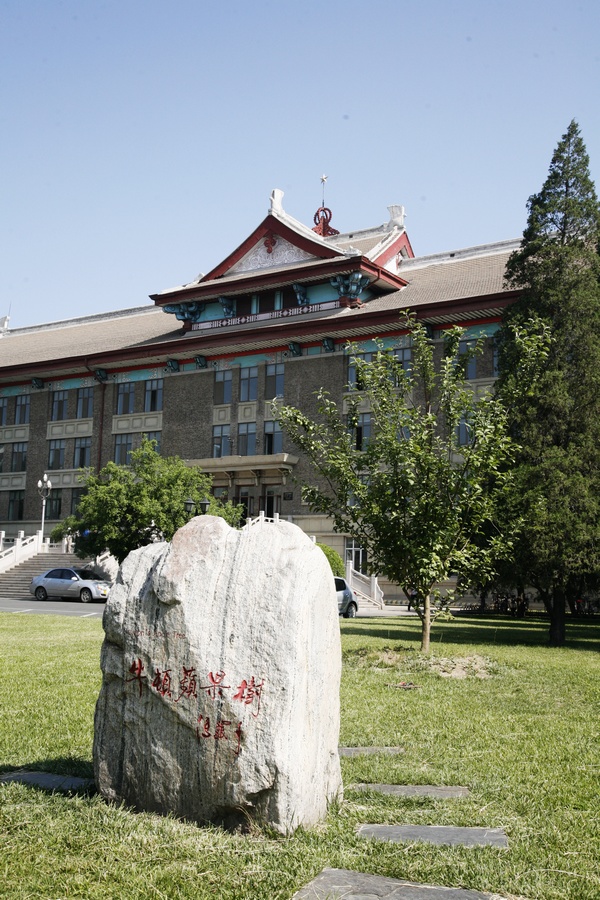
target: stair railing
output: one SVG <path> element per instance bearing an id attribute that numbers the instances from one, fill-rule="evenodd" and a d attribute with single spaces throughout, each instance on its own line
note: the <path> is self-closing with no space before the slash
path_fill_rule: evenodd
<path id="1" fill-rule="evenodd" d="M 42 531 L 40 530 L 33 535 L 25 538 L 24 532 L 19 531 L 12 545 L 0 551 L 0 573 L 7 571 L 30 558 L 41 552 L 48 552 L 49 543 L 44 540 Z"/>

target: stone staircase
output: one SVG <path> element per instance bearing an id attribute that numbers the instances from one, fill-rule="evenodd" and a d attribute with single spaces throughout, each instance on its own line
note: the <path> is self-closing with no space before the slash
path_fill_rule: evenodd
<path id="1" fill-rule="evenodd" d="M 16 599 L 33 598 L 29 591 L 29 586 L 32 578 L 53 568 L 62 567 L 85 567 L 85 562 L 72 554 L 51 551 L 37 554 L 6 572 L 0 574 L 0 599 Z"/>

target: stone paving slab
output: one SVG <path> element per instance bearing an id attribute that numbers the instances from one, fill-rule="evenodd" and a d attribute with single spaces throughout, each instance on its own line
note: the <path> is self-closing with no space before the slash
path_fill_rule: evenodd
<path id="1" fill-rule="evenodd" d="M 443 845 L 473 847 L 480 846 L 491 846 L 505 849 L 509 846 L 504 829 L 498 828 L 468 827 L 448 826 L 388 825 L 368 824 L 359 826 L 357 832 L 360 837 L 371 838 L 382 841 L 397 842 L 409 842 L 420 841 L 433 844 Z"/>
<path id="2" fill-rule="evenodd" d="M 422 884 L 340 869 L 324 869 L 316 878 L 293 896 L 292 900 L 336 900 L 341 897 L 345 900 L 504 900 L 500 895 L 481 892 L 469 889 L 455 888 Z"/>
<path id="3" fill-rule="evenodd" d="M 460 798 L 469 796 L 470 792 L 467 787 L 459 786 L 411 785 L 396 785 L 372 783 L 359 783 L 348 785 L 348 789 L 360 791 L 367 791 L 371 790 L 387 795 L 407 797 L 419 796 L 437 799 L 445 799 Z"/>
<path id="4" fill-rule="evenodd" d="M 354 757 L 362 755 L 368 755 L 381 754 L 394 755 L 404 753 L 404 748 L 398 747 L 384 747 L 369 746 L 365 747 L 339 747 L 338 750 L 340 756 L 347 757 Z"/>
<path id="5" fill-rule="evenodd" d="M 95 789 L 95 783 L 93 779 L 89 779 L 72 776 L 66 776 L 49 773 L 25 771 L 18 771 L 0 775 L 0 781 L 5 783 L 14 782 L 35 786 L 49 791 L 74 792 Z"/>

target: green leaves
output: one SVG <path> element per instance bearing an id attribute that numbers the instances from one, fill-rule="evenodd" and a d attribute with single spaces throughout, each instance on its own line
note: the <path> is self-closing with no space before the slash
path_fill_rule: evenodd
<path id="1" fill-rule="evenodd" d="M 496 560 L 509 553 L 514 531 L 512 522 L 499 527 L 497 507 L 503 500 L 516 447 L 509 434 L 509 418 L 501 398 L 489 393 L 478 397 L 466 378 L 465 364 L 469 355 L 481 352 L 481 342 L 476 342 L 463 354 L 461 329 L 451 329 L 445 336 L 443 348 L 432 341 L 425 328 L 412 316 L 403 316 L 402 325 L 410 335 L 412 350 L 410 369 L 381 346 L 369 362 L 357 355 L 353 356 L 361 391 L 345 402 L 345 412 L 324 390 L 318 393 L 318 417 L 311 421 L 294 407 L 280 406 L 275 410 L 283 429 L 311 462 L 318 476 L 313 484 L 303 489 L 303 496 L 313 510 L 332 517 L 336 531 L 355 537 L 367 551 L 372 568 L 407 590 L 417 590 L 416 606 L 424 620 L 424 635 L 429 626 L 428 599 L 433 585 L 458 570 L 466 579 L 491 573 Z M 372 431 L 364 451 L 356 450 L 351 433 L 361 410 L 370 410 Z M 530 354 L 543 343 L 539 337 L 526 335 Z M 442 359 L 436 370 L 434 355 L 442 349 Z M 459 424 L 466 419 L 469 429 L 459 434 Z"/>
<path id="2" fill-rule="evenodd" d="M 198 469 L 189 467 L 178 457 L 163 458 L 155 451 L 155 442 L 144 439 L 140 447 L 131 454 L 130 466 L 126 467 L 110 462 L 97 474 L 90 470 L 82 477 L 86 492 L 81 499 L 76 516 L 69 517 L 63 524 L 63 530 L 75 533 L 76 552 L 83 557 L 99 555 L 107 549 L 121 562 L 134 549 L 157 540 L 170 540 L 177 529 L 183 526 L 190 518 L 185 509 L 185 501 L 190 498 L 198 505 L 205 497 L 210 499 L 209 514 L 222 516 L 232 527 L 239 524 L 243 510 L 230 502 L 222 503 L 211 495 L 211 478 Z"/>

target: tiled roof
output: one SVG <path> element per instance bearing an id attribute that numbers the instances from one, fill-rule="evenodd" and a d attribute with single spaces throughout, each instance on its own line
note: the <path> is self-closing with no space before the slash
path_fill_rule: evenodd
<path id="1" fill-rule="evenodd" d="M 456 259 L 447 257 L 440 261 L 420 267 L 402 266 L 399 274 L 410 283 L 400 291 L 375 298 L 369 304 L 370 311 L 400 308 L 415 307 L 473 297 L 497 294 L 504 290 L 504 272 L 510 251 Z"/>
<path id="2" fill-rule="evenodd" d="M 36 326 L 9 331 L 0 338 L 0 370 L 24 363 L 37 361 L 42 362 L 73 356 L 93 356 L 105 350 L 116 350 L 181 336 L 181 326 L 174 328 L 175 320 L 156 306 L 143 307 L 96 316 L 84 317 L 62 322 Z"/>
<path id="3" fill-rule="evenodd" d="M 275 319 L 268 326 L 272 339 L 266 337 L 263 321 L 206 332 L 192 332 L 185 336 L 178 321 L 158 307 L 150 306 L 9 331 L 0 337 L 0 373 L 16 366 L 89 356 L 91 360 L 101 354 L 140 348 L 140 357 L 151 359 L 154 345 L 189 339 L 192 354 L 194 339 L 208 336 L 219 339 L 214 352 L 231 352 L 234 347 L 276 346 L 283 327 L 289 327 L 290 319 Z M 372 313 L 392 313 L 403 309 L 439 305 L 439 316 L 428 309 L 428 320 L 441 319 L 446 314 L 445 307 L 455 301 L 482 298 L 481 310 L 491 313 L 490 302 L 485 300 L 504 291 L 503 279 L 505 266 L 512 247 L 498 246 L 410 260 L 400 273 L 409 283 L 406 288 L 373 298 L 357 310 L 343 308 L 300 316 L 295 320 L 300 330 L 308 329 L 316 337 L 335 325 L 337 334 L 350 335 L 386 329 L 380 318 L 377 325 L 369 319 Z M 156 348 L 157 359 L 166 353 Z"/>

